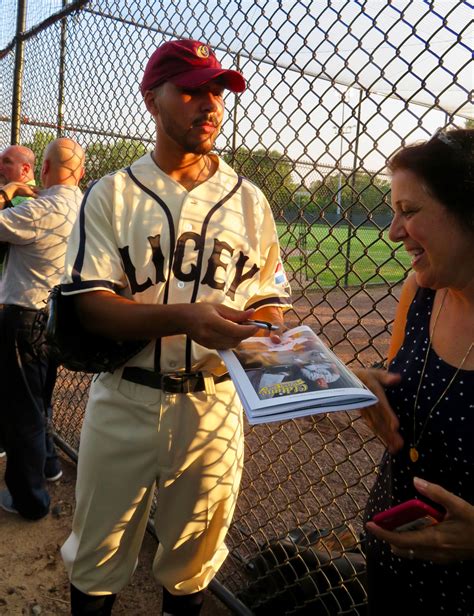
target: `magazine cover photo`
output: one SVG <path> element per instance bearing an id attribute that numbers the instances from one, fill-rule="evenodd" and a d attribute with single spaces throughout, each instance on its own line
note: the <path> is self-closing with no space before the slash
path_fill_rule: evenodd
<path id="1" fill-rule="evenodd" d="M 338 388 L 354 387 L 355 376 L 347 370 L 345 366 L 322 342 L 309 327 L 300 326 L 283 335 L 281 344 L 276 345 L 266 338 L 253 338 L 243 341 L 234 352 L 260 400 L 279 396 Z"/>
<path id="2" fill-rule="evenodd" d="M 344 364 L 322 341 L 308 326 L 300 326 L 287 331 L 281 335 L 281 343 L 276 343 L 267 337 L 256 337 L 245 340 L 234 349 L 220 352 L 238 392 L 249 419 L 253 423 L 257 421 L 271 421 L 316 413 L 361 408 L 375 403 L 377 399 Z"/>

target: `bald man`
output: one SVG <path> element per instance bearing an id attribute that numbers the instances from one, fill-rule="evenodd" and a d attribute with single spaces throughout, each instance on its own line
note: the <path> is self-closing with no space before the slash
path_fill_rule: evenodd
<path id="1" fill-rule="evenodd" d="M 8 147 L 0 153 L 0 189 L 5 183 L 18 182 L 29 186 L 23 195 L 21 191 L 10 201 L 5 204 L 6 196 L 0 190 L 0 201 L 5 206 L 15 206 L 35 194 L 29 187 L 35 185 L 34 173 L 35 159 L 34 153 L 31 149 L 24 146 L 17 145 L 13 145 Z M 8 249 L 8 243 L 0 243 L 0 278 L 3 269 L 3 265 Z M 0 433 L 0 457 L 4 456 L 3 440 Z"/>
<path id="2" fill-rule="evenodd" d="M 18 182 L 27 184 L 34 180 L 35 155 L 31 149 L 25 146 L 17 145 L 11 145 L 0 153 L 0 185 L 6 184 L 12 182 Z"/>
<path id="3" fill-rule="evenodd" d="M 35 195 L 35 181 L 34 177 L 35 157 L 34 152 L 26 146 L 14 145 L 8 147 L 0 153 L 0 202 L 4 207 L 17 205 L 26 199 Z M 17 194 L 10 200 L 7 199 L 7 195 L 1 191 L 1 187 L 5 184 L 16 182 L 27 187 L 23 190 L 20 188 Z M 0 274 L 2 268 L 8 246 L 7 244 L 0 245 Z"/>
<path id="4" fill-rule="evenodd" d="M 50 498 L 46 488 L 44 469 L 46 457 L 45 435 L 46 423 L 45 407 L 48 394 L 45 390 L 48 362 L 33 353 L 31 327 L 38 310 L 43 307 L 52 286 L 59 283 L 62 274 L 67 240 L 78 212 L 82 197 L 78 184 L 84 173 L 84 154 L 82 149 L 73 139 L 61 138 L 50 143 L 44 151 L 41 178 L 44 188 L 36 198 L 25 201 L 13 208 L 0 209 L 0 241 L 10 243 L 9 257 L 0 284 L 0 303 L 5 304 L 0 316 L 0 398 L 2 402 L 0 425 L 7 457 L 5 480 L 8 489 L 0 492 L 0 507 L 11 513 L 18 513 L 31 520 L 40 519 L 49 512 Z M 17 196 L 28 190 L 21 182 L 13 181 L 3 186 L 0 193 L 0 208 Z"/>

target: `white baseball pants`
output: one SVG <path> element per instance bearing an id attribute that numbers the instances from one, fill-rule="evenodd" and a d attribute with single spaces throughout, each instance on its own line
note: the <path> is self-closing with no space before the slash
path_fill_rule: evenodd
<path id="1" fill-rule="evenodd" d="M 155 524 L 159 543 L 153 567 L 154 577 L 173 594 L 190 594 L 207 587 L 228 554 L 224 542 L 235 507 L 243 464 L 243 442 L 242 409 L 233 385 L 229 380 L 216 385 L 216 393 L 170 394 L 121 379 L 121 369 L 112 374 L 103 374 L 92 384 L 81 436 L 76 493 L 76 507 L 71 534 L 62 548 L 62 555 L 72 584 L 84 593 L 95 595 L 116 593 L 127 584 L 135 569 L 148 518 L 156 483 L 158 490 Z"/>

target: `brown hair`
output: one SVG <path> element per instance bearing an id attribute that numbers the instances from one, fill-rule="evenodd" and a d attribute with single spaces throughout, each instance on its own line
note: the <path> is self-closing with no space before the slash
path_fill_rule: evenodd
<path id="1" fill-rule="evenodd" d="M 455 129 L 447 131 L 438 130 L 432 138 L 425 142 L 405 147 L 395 154 L 388 162 L 388 168 L 393 173 L 399 169 L 409 170 L 419 177 L 425 184 L 431 195 L 445 206 L 458 220 L 465 227 L 474 235 L 474 129 Z"/>

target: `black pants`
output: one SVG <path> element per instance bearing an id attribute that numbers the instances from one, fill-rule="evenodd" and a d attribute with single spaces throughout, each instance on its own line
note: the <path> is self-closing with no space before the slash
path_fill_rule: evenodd
<path id="1" fill-rule="evenodd" d="M 45 439 L 46 455 L 44 471 L 45 477 L 55 477 L 61 471 L 61 467 L 53 437 L 52 422 L 53 409 L 52 406 L 52 398 L 57 372 L 57 366 L 52 363 L 48 368 L 48 373 L 46 376 L 46 386 L 44 399 L 46 412 L 46 428 Z M 0 429 L 0 450 L 4 450 L 4 440 Z M 1 416 L 0 418 L 0 426 L 1 424 Z"/>
<path id="2" fill-rule="evenodd" d="M 45 409 L 48 404 L 45 388 L 49 368 L 47 359 L 37 357 L 32 345 L 32 325 L 37 311 L 26 310 L 15 306 L 5 306 L 0 312 L 0 431 L 7 456 L 5 482 L 12 496 L 14 507 L 27 519 L 38 519 L 46 515 L 49 509 L 50 498 L 46 489 L 44 472 L 47 456 L 47 422 Z M 55 449 L 49 438 L 48 449 Z M 54 456 L 56 452 L 50 451 L 50 456 Z"/>

